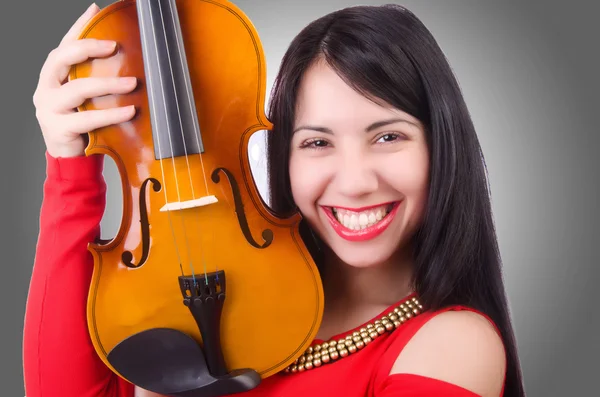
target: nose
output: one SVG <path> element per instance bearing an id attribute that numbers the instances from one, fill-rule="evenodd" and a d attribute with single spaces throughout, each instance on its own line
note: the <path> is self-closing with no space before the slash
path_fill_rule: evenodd
<path id="1" fill-rule="evenodd" d="M 376 171 L 373 166 L 372 162 L 366 154 L 359 150 L 354 150 L 341 154 L 337 163 L 335 181 L 335 186 L 340 194 L 350 197 L 359 197 L 373 193 L 378 189 L 378 180 Z"/>

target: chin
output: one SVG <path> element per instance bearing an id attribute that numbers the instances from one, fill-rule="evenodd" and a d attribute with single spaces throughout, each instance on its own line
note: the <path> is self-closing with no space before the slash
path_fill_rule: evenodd
<path id="1" fill-rule="evenodd" d="M 343 263 L 351 267 L 358 268 L 374 268 L 382 266 L 385 263 L 389 261 L 393 254 L 393 252 L 382 252 L 380 249 L 367 247 L 350 247 L 346 244 L 339 244 L 341 245 L 331 244 L 330 248 L 333 254 L 337 256 Z"/>
<path id="2" fill-rule="evenodd" d="M 355 255 L 348 255 L 348 251 L 338 253 L 334 251 L 335 255 L 344 263 L 349 266 L 362 269 L 379 267 L 381 265 L 389 259 L 389 256 L 385 257 L 374 257 L 371 252 L 362 252 Z"/>

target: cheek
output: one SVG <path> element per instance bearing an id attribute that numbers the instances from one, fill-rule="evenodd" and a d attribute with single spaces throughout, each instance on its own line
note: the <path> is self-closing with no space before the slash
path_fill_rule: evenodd
<path id="1" fill-rule="evenodd" d="M 330 166 L 326 164 L 327 160 L 323 158 L 317 158 L 305 156 L 301 153 L 292 153 L 289 166 L 291 190 L 296 204 L 302 213 L 306 216 L 313 216 L 316 212 L 315 204 L 324 193 L 328 183 L 329 178 L 328 173 L 324 170 L 331 170 Z"/>
<path id="2" fill-rule="evenodd" d="M 415 149 L 408 152 L 398 153 L 398 156 L 392 156 L 386 160 L 386 164 L 380 164 L 381 175 L 386 182 L 386 184 L 399 193 L 404 197 L 408 217 L 405 222 L 414 223 L 419 223 L 425 207 L 428 194 L 429 178 L 429 159 L 427 151 L 422 148 Z"/>

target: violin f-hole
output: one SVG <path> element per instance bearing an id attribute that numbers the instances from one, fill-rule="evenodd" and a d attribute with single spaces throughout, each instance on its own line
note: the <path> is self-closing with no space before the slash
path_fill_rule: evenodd
<path id="1" fill-rule="evenodd" d="M 269 229 L 262 230 L 262 237 L 265 242 L 261 245 L 255 241 L 249 228 L 244 209 L 238 184 L 231 172 L 225 168 L 219 167 L 213 171 L 211 178 L 213 182 L 218 183 L 220 182 L 219 172 L 223 172 L 229 180 L 235 205 L 235 210 L 241 230 L 248 242 L 254 247 L 260 249 L 268 248 L 273 240 L 273 231 Z"/>
<path id="2" fill-rule="evenodd" d="M 139 200 L 140 222 L 142 241 L 142 256 L 138 264 L 133 264 L 133 255 L 131 251 L 127 251 L 123 252 L 121 257 L 124 265 L 130 268 L 139 268 L 147 261 L 149 253 L 150 241 L 150 234 L 149 227 L 150 229 L 146 200 L 146 192 L 148 183 L 152 183 L 153 192 L 159 192 L 161 188 L 160 182 L 154 178 L 147 178 L 142 184 L 140 189 Z"/>

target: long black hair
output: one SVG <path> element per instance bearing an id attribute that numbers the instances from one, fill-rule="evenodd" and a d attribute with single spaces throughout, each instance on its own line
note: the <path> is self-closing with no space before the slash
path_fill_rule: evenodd
<path id="1" fill-rule="evenodd" d="M 312 22 L 295 37 L 284 57 L 274 85 L 268 113 L 274 127 L 267 135 L 268 171 L 271 209 L 280 214 L 286 214 L 297 210 L 292 197 L 289 174 L 289 157 L 298 88 L 305 71 L 317 60 L 323 59 L 352 87 L 369 98 L 378 98 L 419 119 L 425 127 L 427 143 L 430 155 L 429 193 L 423 221 L 413 240 L 415 264 L 413 286 L 425 308 L 432 310 L 455 304 L 470 306 L 487 314 L 499 328 L 507 353 L 507 369 L 505 396 L 525 396 L 520 364 L 502 276 L 501 263 L 491 207 L 486 165 L 472 121 L 457 81 L 445 56 L 430 32 L 414 14 L 399 5 L 359 6 L 340 9 Z M 316 259 L 317 253 L 313 243 L 315 236 L 308 232 L 308 226 L 304 222 L 300 228 L 305 242 Z"/>

